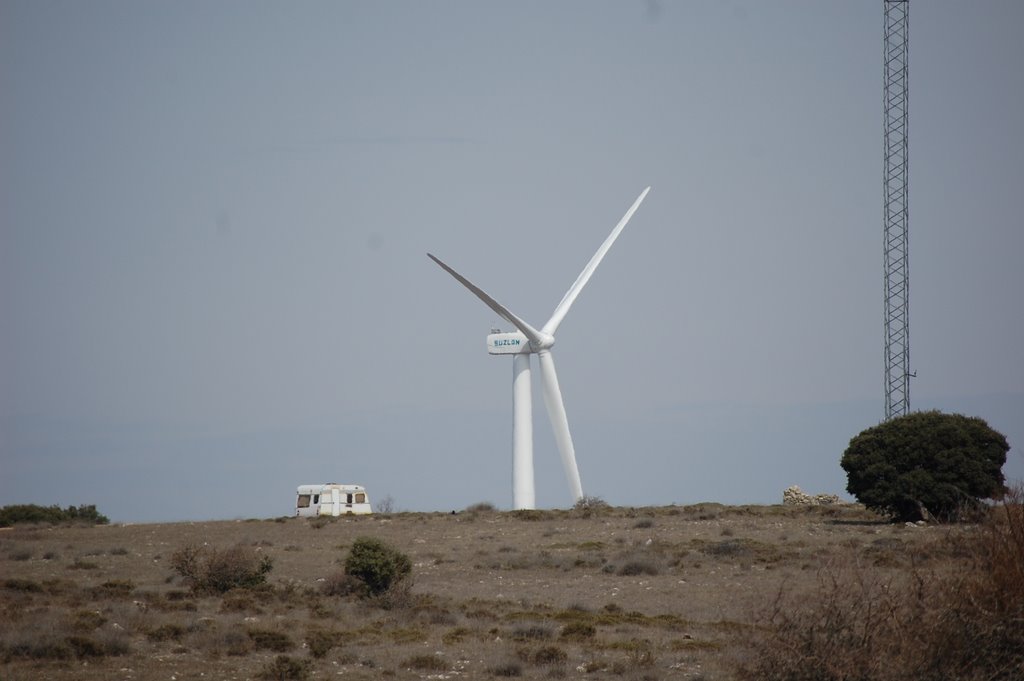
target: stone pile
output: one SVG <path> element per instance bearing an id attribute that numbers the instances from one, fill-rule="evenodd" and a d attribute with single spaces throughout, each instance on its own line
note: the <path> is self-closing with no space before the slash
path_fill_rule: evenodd
<path id="1" fill-rule="evenodd" d="M 840 503 L 838 495 L 824 494 L 810 495 L 802 491 L 799 486 L 794 485 L 784 490 L 783 495 L 783 504 L 793 506 L 807 506 L 830 505 Z"/>

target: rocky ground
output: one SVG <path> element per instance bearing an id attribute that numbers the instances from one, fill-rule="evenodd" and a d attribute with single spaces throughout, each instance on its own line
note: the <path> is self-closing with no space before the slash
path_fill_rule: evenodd
<path id="1" fill-rule="evenodd" d="M 78 679 L 448 678 L 739 679 L 739 665 L 752 654 L 749 643 L 768 626 L 773 606 L 815 594 L 831 570 L 854 564 L 877 579 L 899 578 L 929 554 L 937 565 L 949 557 L 937 548 L 953 529 L 888 523 L 856 505 L 730 507 L 711 503 L 678 507 L 499 512 L 485 506 L 455 514 L 408 513 L 314 520 L 290 518 L 220 522 L 101 526 L 21 527 L 0 532 L 1 679 L 73 678 Z M 413 562 L 411 589 L 384 602 L 325 594 L 355 538 L 376 537 L 407 554 Z M 266 586 L 214 595 L 195 595 L 172 566 L 172 556 L 188 544 L 218 551 L 237 546 L 273 562 Z"/>

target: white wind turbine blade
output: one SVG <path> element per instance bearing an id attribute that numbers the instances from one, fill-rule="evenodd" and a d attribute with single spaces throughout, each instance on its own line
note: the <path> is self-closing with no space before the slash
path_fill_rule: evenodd
<path id="1" fill-rule="evenodd" d="M 541 350 L 538 355 L 543 387 L 543 394 L 566 476 L 574 503 L 583 498 L 582 486 L 575 457 L 575 453 L 553 359 L 549 350 Z"/>
<path id="2" fill-rule="evenodd" d="M 518 328 L 532 342 L 539 345 L 542 340 L 541 333 L 509 310 L 467 279 L 432 254 L 426 253 L 430 258 L 472 292 L 501 317 Z"/>
<path id="3" fill-rule="evenodd" d="M 568 312 L 573 303 L 601 261 L 648 193 L 652 187 L 647 187 L 636 200 L 599 248 L 555 309 L 551 317 L 540 330 L 546 334 L 554 335 L 558 327 Z"/>

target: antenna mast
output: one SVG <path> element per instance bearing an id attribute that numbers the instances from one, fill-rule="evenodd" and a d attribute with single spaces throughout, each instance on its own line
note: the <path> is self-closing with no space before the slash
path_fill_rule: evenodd
<path id="1" fill-rule="evenodd" d="M 884 0 L 885 29 L 884 42 L 884 243 L 885 387 L 886 391 L 885 420 L 906 414 L 909 410 L 909 383 L 911 376 L 909 365 L 909 316 L 908 229 L 908 28 L 909 0 Z"/>

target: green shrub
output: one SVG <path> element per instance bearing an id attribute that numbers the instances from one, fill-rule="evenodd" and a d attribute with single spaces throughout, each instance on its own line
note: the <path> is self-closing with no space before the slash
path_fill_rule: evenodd
<path id="1" fill-rule="evenodd" d="M 369 537 L 361 537 L 356 539 L 345 562 L 345 573 L 360 580 L 371 595 L 381 595 L 406 578 L 411 574 L 412 564 L 409 557 L 377 539 Z"/>
<path id="2" fill-rule="evenodd" d="M 267 556 L 259 556 L 254 551 L 238 546 L 223 550 L 208 549 L 194 545 L 187 545 L 174 553 L 171 558 L 171 567 L 182 576 L 195 593 L 211 593 L 222 594 L 234 588 L 255 588 L 265 583 L 266 577 L 272 568 L 272 559 Z"/>
<path id="3" fill-rule="evenodd" d="M 1002 469 L 1009 446 L 1004 436 L 991 428 L 980 418 L 931 411 L 913 413 L 887 421 L 865 430 L 852 439 L 840 462 L 848 477 L 847 490 L 867 507 L 902 521 L 914 521 L 931 516 L 943 521 L 957 520 L 980 508 L 980 500 L 997 496 L 1005 491 Z"/>
<path id="4" fill-rule="evenodd" d="M 34 504 L 24 504 L 22 505 L 11 505 L 0 508 L 0 527 L 8 527 L 18 523 L 42 523 L 57 524 L 75 522 L 79 522 L 91 524 L 108 524 L 109 520 L 106 516 L 99 514 L 94 505 L 69 506 L 63 509 L 55 505 L 47 507 Z"/>

